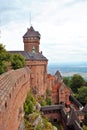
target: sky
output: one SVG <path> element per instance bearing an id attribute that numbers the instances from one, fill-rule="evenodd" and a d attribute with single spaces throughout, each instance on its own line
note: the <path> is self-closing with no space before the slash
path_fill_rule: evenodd
<path id="1" fill-rule="evenodd" d="M 49 63 L 73 63 L 82 62 L 80 63 L 86 62 L 87 58 L 87 0 L 0 0 L 0 43 L 2 43 L 6 46 L 6 50 L 23 50 L 24 48 L 23 40 L 23 36 L 26 32 L 28 28 L 32 25 L 37 32 L 38 30 L 41 35 L 40 48 L 41 49 L 39 50 L 43 52 L 43 55 L 47 57 L 49 61 Z"/>

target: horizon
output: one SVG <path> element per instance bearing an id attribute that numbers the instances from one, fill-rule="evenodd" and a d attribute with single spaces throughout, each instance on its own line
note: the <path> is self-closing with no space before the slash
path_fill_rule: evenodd
<path id="1" fill-rule="evenodd" d="M 0 34 L 1 38 L 0 39 L 0 43 L 2 43 L 6 46 L 6 50 L 25 50 L 22 48 L 24 48 L 22 36 L 26 33 L 27 29 L 28 28 L 32 25 L 37 32 L 38 30 L 41 35 L 40 47 L 40 51 L 44 52 L 43 55 L 47 57 L 50 63 L 54 62 L 55 63 L 76 63 L 80 62 L 84 63 L 87 58 L 87 49 L 86 51 L 87 45 L 87 0 L 76 0 L 78 1 L 72 0 L 61 0 L 57 1 L 55 0 L 51 0 L 50 2 L 47 0 L 41 1 L 43 0 L 32 0 L 34 1 L 28 0 L 12 0 L 14 1 L 8 0 L 1 0 L 0 11 L 1 15 L 0 16 L 0 29 L 1 33 Z M 31 22 L 30 19 L 30 14 L 31 16 Z"/>
<path id="2" fill-rule="evenodd" d="M 85 61 L 81 62 L 49 62 L 49 58 L 48 60 L 48 66 L 53 65 L 59 65 L 57 66 L 65 65 L 69 65 L 67 66 L 72 65 L 74 66 L 83 65 L 81 66 L 85 65 L 83 66 L 87 65 L 87 62 L 86 61 L 84 62 Z"/>

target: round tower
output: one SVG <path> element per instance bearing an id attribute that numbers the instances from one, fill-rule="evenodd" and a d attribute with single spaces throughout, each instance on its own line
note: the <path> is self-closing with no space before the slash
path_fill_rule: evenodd
<path id="1" fill-rule="evenodd" d="M 35 48 L 35 52 L 38 53 L 39 53 L 39 49 L 40 39 L 40 34 L 37 30 L 36 32 L 32 26 L 27 30 L 27 31 L 23 37 L 24 47 L 24 51 L 28 52 L 32 52 L 32 48 L 34 47 Z"/>

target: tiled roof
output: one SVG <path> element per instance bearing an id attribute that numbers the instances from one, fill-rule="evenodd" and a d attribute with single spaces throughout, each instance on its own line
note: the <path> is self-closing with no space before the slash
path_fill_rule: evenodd
<path id="1" fill-rule="evenodd" d="M 8 51 L 11 53 L 16 54 L 20 54 L 24 56 L 26 60 L 30 60 L 33 61 L 31 60 L 42 61 L 47 61 L 49 60 L 40 53 L 27 52 L 23 51 Z"/>
<path id="2" fill-rule="evenodd" d="M 61 73 L 57 70 L 55 74 L 57 76 L 61 78 L 62 79 Z"/>
<path id="3" fill-rule="evenodd" d="M 36 32 L 32 26 L 31 26 L 24 35 L 23 38 L 32 37 L 36 37 L 40 38 L 40 34 L 37 30 Z"/>
<path id="4" fill-rule="evenodd" d="M 83 107 L 81 103 L 74 97 L 71 95 L 70 95 L 69 99 L 70 97 L 70 101 L 74 102 L 77 107 L 80 108 L 78 107 Z"/>

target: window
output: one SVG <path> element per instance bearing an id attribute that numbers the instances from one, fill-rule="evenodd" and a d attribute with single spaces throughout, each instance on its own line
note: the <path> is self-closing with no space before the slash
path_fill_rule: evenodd
<path id="1" fill-rule="evenodd" d="M 10 99 L 11 97 L 11 92 L 9 95 Z"/>
<path id="2" fill-rule="evenodd" d="M 7 102 L 5 102 L 5 108 L 7 108 Z"/>

